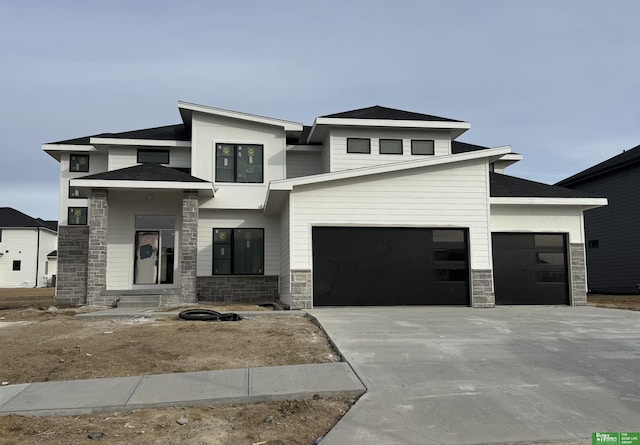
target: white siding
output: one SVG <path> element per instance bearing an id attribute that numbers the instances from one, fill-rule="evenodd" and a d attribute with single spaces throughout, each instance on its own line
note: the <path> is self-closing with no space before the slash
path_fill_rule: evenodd
<path id="1" fill-rule="evenodd" d="M 279 288 L 280 300 L 285 303 L 292 304 L 291 298 L 290 265 L 290 252 L 289 248 L 290 228 L 290 223 L 289 200 L 287 200 L 283 208 L 280 219 L 280 267 Z"/>
<path id="2" fill-rule="evenodd" d="M 266 194 L 269 181 L 285 178 L 285 133 L 283 128 L 194 112 L 192 127 L 192 175 L 215 183 L 216 190 L 216 197 L 202 203 L 200 208 L 223 209 L 258 209 L 262 207 Z M 260 184 L 247 184 L 215 182 L 215 149 L 217 143 L 260 144 L 264 146 L 264 182 Z"/>
<path id="3" fill-rule="evenodd" d="M 580 208 L 574 207 L 518 205 L 491 205 L 490 228 L 492 232 L 546 232 L 569 233 L 569 239 L 571 243 L 584 243 L 582 212 Z"/>
<path id="4" fill-rule="evenodd" d="M 286 153 L 286 164 L 287 168 L 286 173 L 287 179 L 318 174 L 322 173 L 321 158 L 321 150 L 313 151 L 293 151 L 291 150 Z"/>
<path id="5" fill-rule="evenodd" d="M 20 287 L 43 287 L 47 285 L 47 279 L 49 275 L 45 274 L 45 265 L 47 261 L 47 254 L 56 249 L 57 243 L 57 235 L 53 232 L 43 228 L 2 228 L 2 234 L 0 242 L 0 279 L 0 288 L 5 287 L 9 288 Z M 20 271 L 13 271 L 13 261 L 20 261 Z"/>
<path id="6" fill-rule="evenodd" d="M 148 147 L 126 146 L 111 146 L 109 149 L 109 155 L 108 170 L 110 171 L 139 165 L 137 161 L 137 157 L 138 149 L 146 149 L 169 150 L 169 164 L 163 165 L 175 168 L 191 168 L 191 159 L 190 148 L 178 147 Z"/>
<path id="7" fill-rule="evenodd" d="M 265 266 L 265 275 L 280 275 L 280 220 L 276 217 L 265 217 L 261 211 L 239 210 L 233 211 L 211 210 L 201 208 L 199 212 L 197 274 L 199 276 L 212 276 L 213 261 L 213 228 L 264 228 Z"/>
<path id="8" fill-rule="evenodd" d="M 311 229 L 313 225 L 415 227 L 466 227 L 470 228 L 471 267 L 475 269 L 490 269 L 491 265 L 488 223 L 488 183 L 487 164 L 485 159 L 441 166 L 427 167 L 419 169 L 337 181 L 323 184 L 304 186 L 294 189 L 291 195 L 291 269 L 310 269 L 312 264 L 311 243 Z"/>
<path id="9" fill-rule="evenodd" d="M 135 238 L 135 215 L 176 215 L 176 230 L 179 234 L 181 225 L 182 192 L 129 192 L 109 191 L 109 217 L 107 255 L 107 290 L 133 289 L 134 246 Z M 180 275 L 180 239 L 178 235 L 176 241 L 175 263 L 176 269 L 174 275 L 177 281 Z M 147 200 L 149 195 L 153 195 L 153 200 Z M 165 285 L 171 288 L 179 283 L 172 285 Z"/>
<path id="10" fill-rule="evenodd" d="M 60 225 L 66 225 L 68 221 L 68 207 L 88 207 L 88 199 L 68 198 L 69 192 L 69 180 L 73 178 L 77 178 L 107 171 L 108 167 L 108 159 L 106 153 L 92 152 L 78 152 L 78 154 L 89 154 L 89 172 L 69 172 L 70 158 L 70 153 L 62 153 L 60 163 L 61 174 L 60 191 L 60 212 L 58 220 Z"/>
<path id="11" fill-rule="evenodd" d="M 406 129 L 405 130 L 374 128 L 365 129 L 361 128 L 335 128 L 330 130 L 330 171 L 333 172 L 361 167 L 393 163 L 421 158 L 425 155 L 411 155 L 411 140 L 434 140 L 434 156 L 451 154 L 451 146 L 450 135 L 448 131 Z M 403 139 L 403 155 L 379 154 L 379 138 L 386 139 Z M 347 138 L 370 138 L 371 154 L 365 154 L 347 153 Z"/>

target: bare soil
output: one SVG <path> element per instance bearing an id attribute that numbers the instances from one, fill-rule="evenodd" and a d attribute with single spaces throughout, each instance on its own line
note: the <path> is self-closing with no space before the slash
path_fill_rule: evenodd
<path id="1" fill-rule="evenodd" d="M 0 288 L 0 310 L 7 309 L 44 306 L 52 306 L 55 302 L 54 298 L 55 290 L 54 288 Z"/>
<path id="2" fill-rule="evenodd" d="M 588 305 L 593 306 L 607 308 L 631 310 L 640 311 L 640 295 L 611 295 L 589 294 L 587 299 Z"/>
<path id="3" fill-rule="evenodd" d="M 172 316 L 159 319 L 109 319 L 89 321 L 75 319 L 74 315 L 91 309 L 53 307 L 53 298 L 40 289 L 14 289 L 0 293 L 0 302 L 18 308 L 0 310 L 0 381 L 12 384 L 44 381 L 80 379 L 265 366 L 333 362 L 340 360 L 320 328 L 307 317 L 269 312 L 237 322 L 216 322 L 184 321 Z M 83 444 L 95 442 L 88 437 L 91 433 L 104 433 L 97 441 L 110 444 L 286 444 L 312 444 L 338 421 L 355 401 L 351 399 L 313 399 L 315 400 L 187 408 L 149 409 L 127 413 L 33 418 L 15 415 L 0 417 L 0 444 Z M 261 310 L 256 305 L 236 306 L 200 306 L 220 311 Z M 184 426 L 176 423 L 181 417 L 189 421 Z"/>

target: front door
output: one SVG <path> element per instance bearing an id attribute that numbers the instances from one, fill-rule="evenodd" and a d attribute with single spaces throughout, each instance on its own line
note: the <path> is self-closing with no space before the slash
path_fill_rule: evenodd
<path id="1" fill-rule="evenodd" d="M 158 273 L 159 257 L 158 259 L 160 231 L 136 231 L 136 237 L 135 260 L 135 284 L 156 284 L 158 281 Z"/>

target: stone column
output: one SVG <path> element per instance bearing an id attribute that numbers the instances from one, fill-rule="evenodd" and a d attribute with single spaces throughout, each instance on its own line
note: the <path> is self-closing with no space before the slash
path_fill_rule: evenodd
<path id="1" fill-rule="evenodd" d="M 67 305 L 81 305 L 86 303 L 87 291 L 87 267 L 88 251 L 89 229 L 87 226 L 67 226 L 61 225 L 58 229 L 58 267 L 56 279 L 56 299 L 57 303 Z"/>
<path id="2" fill-rule="evenodd" d="M 492 270 L 488 269 L 489 270 L 471 270 L 471 285 L 472 307 L 480 308 L 493 307 L 495 306 L 495 297 L 493 285 L 493 279 Z"/>
<path id="3" fill-rule="evenodd" d="M 107 237 L 109 212 L 108 205 L 108 194 L 107 190 L 101 189 L 93 189 L 91 192 L 89 215 L 89 246 L 87 272 L 87 305 L 98 306 L 112 305 L 114 301 L 113 297 L 107 302 L 102 294 L 106 287 L 107 253 Z"/>
<path id="4" fill-rule="evenodd" d="M 311 270 L 305 270 L 291 270 L 291 288 L 292 308 L 297 309 L 308 309 L 313 307 L 313 279 Z"/>
<path id="5" fill-rule="evenodd" d="M 587 304 L 587 280 L 585 254 L 585 245 L 576 243 L 577 244 L 570 244 L 570 266 L 571 288 L 571 304 L 575 306 L 583 306 Z"/>
<path id="6" fill-rule="evenodd" d="M 183 192 L 182 207 L 181 251 L 180 253 L 181 260 L 181 298 L 182 302 L 188 303 L 197 301 L 196 287 L 197 265 L 197 247 L 198 225 L 199 212 L 198 195 L 198 191 L 190 191 L 188 190 Z"/>

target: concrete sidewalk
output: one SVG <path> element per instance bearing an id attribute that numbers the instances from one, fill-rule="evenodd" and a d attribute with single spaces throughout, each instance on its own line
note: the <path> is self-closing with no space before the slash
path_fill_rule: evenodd
<path id="1" fill-rule="evenodd" d="M 98 379 L 19 384 L 0 387 L 0 415 L 17 414 L 34 416 L 77 415 L 93 413 L 119 412 L 143 408 L 157 408 L 173 406 L 193 406 L 214 404 L 247 403 L 310 398 L 317 394 L 322 397 L 340 396 L 357 397 L 365 392 L 365 388 L 347 362 L 334 363 L 234 369 L 225 370 Z"/>

